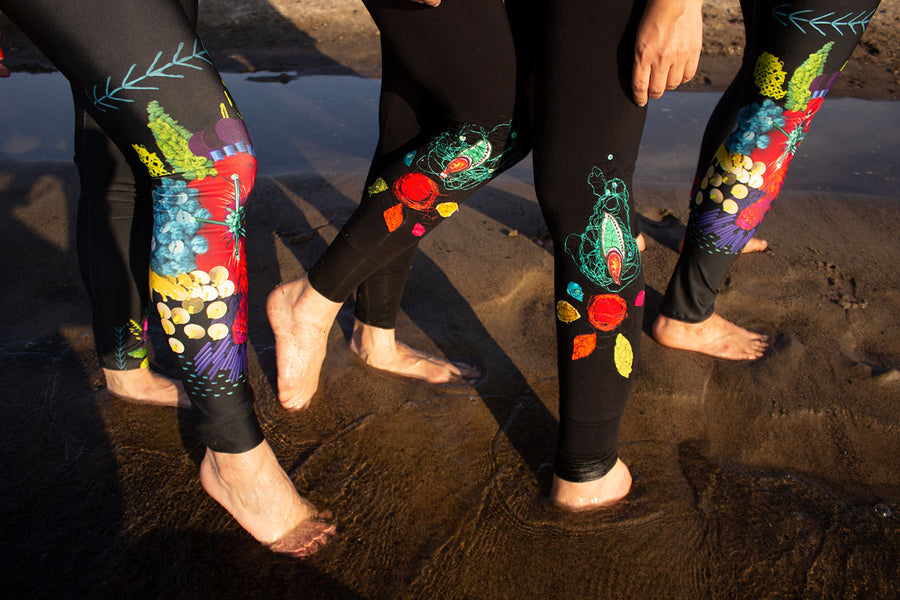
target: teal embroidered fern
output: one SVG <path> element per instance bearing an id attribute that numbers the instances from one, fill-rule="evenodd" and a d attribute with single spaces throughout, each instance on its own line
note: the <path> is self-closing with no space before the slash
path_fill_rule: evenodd
<path id="1" fill-rule="evenodd" d="M 100 92 L 96 84 L 93 89 L 91 101 L 100 110 L 104 112 L 108 109 L 116 110 L 120 107 L 114 103 L 130 103 L 134 100 L 117 96 L 124 91 L 158 90 L 158 87 L 146 84 L 148 79 L 157 78 L 184 78 L 182 74 L 170 72 L 179 67 L 202 70 L 202 65 L 195 64 L 191 61 L 199 60 L 212 65 L 208 52 L 202 45 L 199 40 L 194 40 L 193 49 L 190 55 L 180 56 L 184 45 L 180 43 L 171 60 L 163 65 L 158 65 L 163 51 L 158 52 L 153 61 L 144 74 L 131 79 L 137 64 L 133 64 L 119 86 L 111 89 L 111 77 L 107 78 L 105 89 Z"/>
<path id="2" fill-rule="evenodd" d="M 803 34 L 807 33 L 803 26 L 804 25 L 816 30 L 821 35 L 826 35 L 822 28 L 833 28 L 839 35 L 844 36 L 843 27 L 856 34 L 856 27 L 860 27 L 860 32 L 864 31 L 867 25 L 875 13 L 875 9 L 869 12 L 861 12 L 857 15 L 850 13 L 840 17 L 835 17 L 833 11 L 823 15 L 815 16 L 808 14 L 813 12 L 812 9 L 801 10 L 789 12 L 790 4 L 784 4 L 773 8 L 772 14 L 782 25 L 789 26 L 789 23 L 795 25 Z"/>
<path id="3" fill-rule="evenodd" d="M 126 345 L 127 332 L 128 330 L 126 326 L 115 327 L 116 343 L 115 355 L 116 368 L 120 370 L 125 370 L 127 367 L 127 361 L 125 349 Z"/>

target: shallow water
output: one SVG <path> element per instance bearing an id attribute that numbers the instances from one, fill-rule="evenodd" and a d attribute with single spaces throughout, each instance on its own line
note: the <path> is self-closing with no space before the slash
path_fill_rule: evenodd
<path id="1" fill-rule="evenodd" d="M 623 424 L 621 454 L 636 478 L 631 495 L 612 510 L 581 516 L 562 514 L 545 503 L 557 416 L 551 255 L 535 241 L 543 229 L 527 164 L 500 178 L 424 242 L 408 284 L 397 335 L 411 344 L 456 359 L 474 359 L 488 374 L 476 386 L 435 386 L 384 376 L 363 367 L 345 347 L 352 314 L 346 307 L 332 333 L 320 392 L 303 415 L 286 414 L 274 398 L 274 344 L 262 311 L 250 311 L 251 379 L 266 436 L 301 492 L 337 515 L 340 536 L 315 559 L 298 564 L 269 556 L 201 491 L 196 476 L 197 445 L 185 414 L 127 404 L 105 396 L 91 342 L 88 304 L 77 274 L 71 222 L 77 187 L 73 169 L 69 160 L 68 88 L 55 76 L 30 76 L 43 87 L 27 102 L 23 87 L 9 100 L 18 79 L 1 81 L 0 252 L 4 260 L 0 301 L 0 376 L 8 385 L 0 400 L 0 521 L 4 541 L 0 571 L 13 598 L 455 598 L 792 599 L 900 597 L 900 427 L 896 408 L 900 395 L 900 303 L 893 157 L 899 148 L 896 127 L 873 126 L 840 142 L 847 161 L 835 167 L 813 133 L 804 147 L 812 181 L 869 196 L 785 193 L 784 210 L 767 230 L 777 251 L 739 261 L 721 299 L 722 306 L 772 330 L 775 348 L 764 361 L 736 365 L 662 349 L 644 336 L 637 379 Z M 248 214 L 250 306 L 262 307 L 267 291 L 310 265 L 356 205 L 374 138 L 376 82 L 353 78 L 305 77 L 285 84 L 227 78 L 251 126 L 263 167 Z M 676 191 L 691 177 L 693 148 L 666 149 L 665 141 L 700 132 L 714 97 L 673 93 L 651 111 L 638 185 L 640 210 L 684 210 Z M 646 224 L 652 242 L 645 255 L 648 314 L 658 302 L 675 253 L 659 239 L 677 240 L 681 227 L 665 220 Z M 837 99 L 817 115 L 820 132 L 855 118 L 895 119 L 900 105 Z M 850 187 L 845 165 L 871 164 L 877 169 Z M 842 309 L 843 300 L 866 300 L 868 308 Z M 861 160 L 843 144 L 864 140 Z M 865 240 L 838 234 L 867 227 Z"/>
<path id="2" fill-rule="evenodd" d="M 264 174 L 317 172 L 323 174 L 365 171 L 376 140 L 379 81 L 354 77 L 317 75 L 292 78 L 279 74 L 224 74 L 224 80 L 239 104 L 258 150 L 260 172 Z M 900 102 L 878 102 L 846 98 L 829 98 L 815 117 L 815 124 L 792 164 L 785 190 L 818 190 L 900 197 L 900 126 Z M 58 73 L 44 74 L 18 74 L 0 83 L 0 160 L 70 160 L 72 153 L 71 141 L 72 119 L 68 85 Z M 673 93 L 651 103 L 636 174 L 637 182 L 675 182 L 688 186 L 693 176 L 697 152 L 705 123 L 719 97 L 716 93 Z M 513 172 L 526 179 L 530 176 L 527 162 Z"/>

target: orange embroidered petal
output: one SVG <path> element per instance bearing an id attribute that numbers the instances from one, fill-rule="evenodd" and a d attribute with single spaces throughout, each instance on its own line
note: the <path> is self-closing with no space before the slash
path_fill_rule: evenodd
<path id="1" fill-rule="evenodd" d="M 395 231 L 403 223 L 403 212 L 401 204 L 397 204 L 384 211 L 383 215 L 388 229 L 391 232 Z"/>
<path id="2" fill-rule="evenodd" d="M 596 346 L 596 334 L 585 334 L 583 335 L 579 335 L 574 338 L 572 360 L 577 360 L 591 354 L 594 350 Z"/>

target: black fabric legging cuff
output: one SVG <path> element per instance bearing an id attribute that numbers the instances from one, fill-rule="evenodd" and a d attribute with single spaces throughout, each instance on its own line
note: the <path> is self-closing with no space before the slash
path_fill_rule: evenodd
<path id="1" fill-rule="evenodd" d="M 192 422 L 198 437 L 206 447 L 217 452 L 236 454 L 251 450 L 264 441 L 264 437 L 253 408 L 253 396 L 247 387 L 248 402 L 235 403 L 225 395 L 217 397 L 212 390 L 206 391 L 213 399 L 197 404 L 192 404 Z"/>
<path id="2" fill-rule="evenodd" d="M 554 472 L 561 479 L 575 483 L 589 482 L 600 478 L 607 474 L 615 465 L 618 459 L 618 453 L 614 451 L 611 455 L 604 457 L 581 457 L 567 453 L 557 452 L 555 459 Z"/>
<path id="3" fill-rule="evenodd" d="M 417 247 L 414 247 L 397 257 L 387 265 L 381 269 L 377 276 L 371 276 L 358 287 L 355 299 L 355 318 L 360 322 L 367 325 L 383 329 L 391 329 L 395 328 L 400 301 L 405 282 L 411 270 Z"/>
<path id="4" fill-rule="evenodd" d="M 707 319 L 713 314 L 718 287 L 725 278 L 735 259 L 730 255 L 711 255 L 698 247 L 690 240 L 685 240 L 675 269 L 659 310 L 664 316 L 687 323 L 698 323 Z M 698 293 L 697 290 L 716 291 L 716 293 Z"/>

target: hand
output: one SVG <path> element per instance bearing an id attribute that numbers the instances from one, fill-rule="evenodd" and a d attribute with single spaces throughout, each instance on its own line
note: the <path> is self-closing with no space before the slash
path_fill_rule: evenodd
<path id="1" fill-rule="evenodd" d="M 410 0 L 413 2 L 424 4 L 429 5 L 427 6 L 437 7 L 441 2 L 441 0 Z"/>
<path id="2" fill-rule="evenodd" d="M 656 99 L 662 96 L 665 90 L 672 90 L 690 79 L 696 74 L 702 42 L 702 0 L 648 0 L 637 34 L 632 88 L 635 102 L 640 106 L 645 106 L 650 98 Z"/>
<path id="3" fill-rule="evenodd" d="M 6 77 L 10 77 L 10 72 L 7 67 L 2 64 L 3 56 L 2 48 L 0 48 L 0 78 Z"/>

